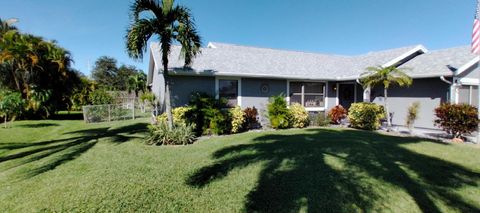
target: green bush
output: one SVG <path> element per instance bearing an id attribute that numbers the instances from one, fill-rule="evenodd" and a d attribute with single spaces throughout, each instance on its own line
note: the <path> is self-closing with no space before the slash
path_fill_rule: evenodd
<path id="1" fill-rule="evenodd" d="M 445 131 L 450 134 L 455 138 L 461 138 L 464 134 L 468 134 L 474 131 L 478 128 L 479 121 L 478 117 L 477 108 L 466 104 L 454 104 L 446 103 L 441 105 L 435 109 L 435 114 L 437 118 L 434 121 L 436 126 L 440 127 Z"/>
<path id="2" fill-rule="evenodd" d="M 99 89 L 94 91 L 89 94 L 90 98 L 91 101 L 93 105 L 100 105 L 109 104 L 113 104 L 114 100 L 114 98 L 108 93 L 104 90 Z"/>
<path id="3" fill-rule="evenodd" d="M 147 137 L 146 143 L 150 145 L 185 145 L 193 143 L 195 139 L 195 134 L 193 130 L 193 126 L 185 124 L 177 124 L 171 129 L 169 129 L 167 123 L 163 122 L 157 123 L 159 124 L 149 126 L 149 134 Z"/>
<path id="4" fill-rule="evenodd" d="M 267 112 L 271 127 L 275 129 L 285 129 L 290 127 L 290 121 L 291 117 L 289 109 L 287 107 L 287 103 L 283 95 L 277 95 L 279 96 L 275 96 L 271 97 L 269 102 L 267 106 Z"/>
<path id="5" fill-rule="evenodd" d="M 151 105 L 154 106 L 156 97 L 155 96 L 152 92 L 145 92 L 147 93 L 143 93 L 140 97 L 140 101 L 143 103 L 147 102 Z"/>
<path id="6" fill-rule="evenodd" d="M 308 113 L 302 105 L 298 103 L 294 103 L 296 104 L 291 105 L 289 109 L 289 110 L 291 117 L 291 126 L 295 128 L 303 128 L 309 125 L 309 118 Z"/>
<path id="7" fill-rule="evenodd" d="M 7 127 L 7 120 L 10 119 L 11 121 L 15 120 L 16 116 L 20 115 L 21 114 L 23 109 L 24 109 L 25 102 L 20 93 L 16 92 L 6 91 L 8 90 L 4 90 L 0 91 L 0 116 L 3 117 L 5 128 Z"/>
<path id="8" fill-rule="evenodd" d="M 310 125 L 315 126 L 328 126 L 331 122 L 331 120 L 323 113 L 317 113 L 319 114 L 309 115 Z"/>
<path id="9" fill-rule="evenodd" d="M 227 108 L 227 101 L 224 99 L 217 100 L 213 97 L 205 93 L 193 93 L 190 100 L 189 105 L 191 109 L 188 114 L 188 117 L 191 122 L 195 124 L 195 131 L 197 135 L 208 134 L 226 134 L 230 133 L 231 125 L 230 121 L 230 117 L 228 114 L 228 110 L 222 110 Z"/>
<path id="10" fill-rule="evenodd" d="M 229 115 L 231 116 L 231 133 L 238 133 L 244 130 L 246 119 L 246 113 L 239 107 L 241 106 L 237 106 L 233 108 L 232 107 L 229 111 Z"/>
<path id="11" fill-rule="evenodd" d="M 379 128 L 381 124 L 380 120 L 385 117 L 385 113 L 383 107 L 379 105 L 372 103 L 353 103 L 349 109 L 348 117 L 350 122 L 351 127 L 360 129 L 371 130 L 375 130 Z"/>
<path id="12" fill-rule="evenodd" d="M 177 107 L 172 109 L 173 122 L 179 124 L 193 124 L 189 121 L 188 117 L 190 112 L 191 112 L 192 108 L 187 106 L 188 107 Z M 162 113 L 161 115 L 157 116 L 157 122 L 167 122 L 167 117 L 166 113 Z"/>

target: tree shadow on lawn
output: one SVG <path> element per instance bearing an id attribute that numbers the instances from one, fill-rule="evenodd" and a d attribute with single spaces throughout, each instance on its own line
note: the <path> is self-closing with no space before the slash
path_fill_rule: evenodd
<path id="1" fill-rule="evenodd" d="M 381 210 L 375 203 L 387 202 L 391 194 L 383 188 L 393 186 L 398 190 L 389 189 L 391 193 L 402 190 L 410 196 L 423 212 L 441 212 L 433 200 L 441 200 L 448 206 L 458 210 L 470 212 L 479 210 L 478 206 L 467 202 L 452 191 L 465 186 L 479 187 L 480 174 L 456 164 L 408 150 L 399 145 L 424 141 L 424 139 L 396 137 L 361 131 L 347 130 L 308 129 L 306 134 L 271 134 L 255 138 L 253 143 L 226 147 L 215 152 L 212 157 L 217 160 L 213 164 L 200 169 L 190 176 L 186 183 L 195 187 L 203 187 L 211 182 L 225 177 L 232 170 L 261 162 L 263 166 L 256 187 L 251 190 L 246 199 L 245 208 L 248 212 L 285 212 L 298 211 L 305 208 L 310 212 L 328 211 Z"/>
<path id="2" fill-rule="evenodd" d="M 53 123 L 38 123 L 34 124 L 22 124 L 18 125 L 18 127 L 27 128 L 39 128 L 55 126 L 59 126 L 59 124 Z"/>
<path id="3" fill-rule="evenodd" d="M 135 138 L 142 138 L 133 134 L 147 131 L 147 123 L 138 123 L 118 128 L 98 128 L 69 132 L 64 134 L 71 136 L 63 139 L 53 140 L 31 143 L 6 143 L 0 144 L 0 150 L 11 152 L 15 154 L 0 155 L 0 172 L 4 172 L 8 170 L 22 166 L 27 166 L 18 173 L 20 174 L 16 174 L 20 179 L 29 178 L 54 169 L 60 165 L 75 159 L 90 149 L 101 139 L 108 139 L 113 143 L 123 143 Z M 38 161 L 43 161 L 37 164 Z"/>

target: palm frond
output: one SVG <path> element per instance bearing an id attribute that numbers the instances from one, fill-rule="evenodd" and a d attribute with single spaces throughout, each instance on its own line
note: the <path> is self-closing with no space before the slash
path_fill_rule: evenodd
<path id="1" fill-rule="evenodd" d="M 191 65 L 193 58 L 197 56 L 200 52 L 201 42 L 201 38 L 198 33 L 192 16 L 189 9 L 181 6 L 177 6 L 174 10 L 175 16 L 179 23 L 176 29 L 177 32 L 176 39 L 181 45 L 181 53 L 180 57 L 184 59 L 185 65 L 187 67 Z"/>
<path id="2" fill-rule="evenodd" d="M 134 22 L 135 22 L 140 19 L 140 13 L 149 11 L 151 12 L 155 15 L 157 19 L 162 19 L 163 17 L 163 11 L 162 6 L 159 2 L 158 0 L 136 0 L 132 5 L 130 9 Z"/>
<path id="3" fill-rule="evenodd" d="M 147 49 L 147 43 L 151 36 L 156 33 L 154 25 L 158 22 L 156 18 L 150 19 L 139 19 L 131 25 L 127 33 L 126 38 L 126 43 L 127 51 L 130 57 L 137 59 L 143 59 L 143 54 Z"/>
<path id="4" fill-rule="evenodd" d="M 366 87 L 373 87 L 377 85 L 383 84 L 384 88 L 389 88 L 390 85 L 395 84 L 401 86 L 408 86 L 412 84 L 412 80 L 410 76 L 407 75 L 404 71 L 408 70 L 408 68 L 399 68 L 395 66 L 384 67 L 380 66 L 373 67 L 367 67 L 365 72 L 360 75 L 360 82 Z"/>

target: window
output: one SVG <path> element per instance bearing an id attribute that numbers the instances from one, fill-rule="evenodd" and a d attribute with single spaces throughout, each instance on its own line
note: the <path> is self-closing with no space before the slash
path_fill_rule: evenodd
<path id="1" fill-rule="evenodd" d="M 476 86 L 467 85 L 463 85 L 458 88 L 458 103 L 463 103 L 468 104 L 473 106 L 477 106 L 478 104 L 478 87 Z"/>
<path id="2" fill-rule="evenodd" d="M 231 107 L 238 105 L 238 80 L 232 80 L 220 79 L 218 83 L 219 87 L 219 97 L 220 99 L 224 98 L 228 101 L 227 105 Z"/>
<path id="3" fill-rule="evenodd" d="M 324 83 L 316 82 L 290 82 L 290 95 L 289 93 L 290 100 L 290 104 L 298 103 L 302 105 L 307 108 L 310 107 L 324 107 Z"/>

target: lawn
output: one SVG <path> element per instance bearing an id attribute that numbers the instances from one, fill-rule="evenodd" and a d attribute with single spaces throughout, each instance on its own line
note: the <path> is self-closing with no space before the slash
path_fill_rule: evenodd
<path id="1" fill-rule="evenodd" d="M 314 128 L 299 130 L 271 131 L 203 139 L 190 146 L 158 147 L 143 145 L 146 126 L 146 120 L 140 120 L 86 125 L 80 120 L 17 121 L 8 129 L 0 129 L 0 212 L 63 211 L 114 211 L 211 212 L 266 211 L 275 212 L 308 211 L 374 211 L 417 212 L 421 211 L 434 212 L 457 211 L 471 212 L 480 210 L 480 149 L 465 145 L 449 145 L 413 138 L 403 138 L 347 129 Z"/>

